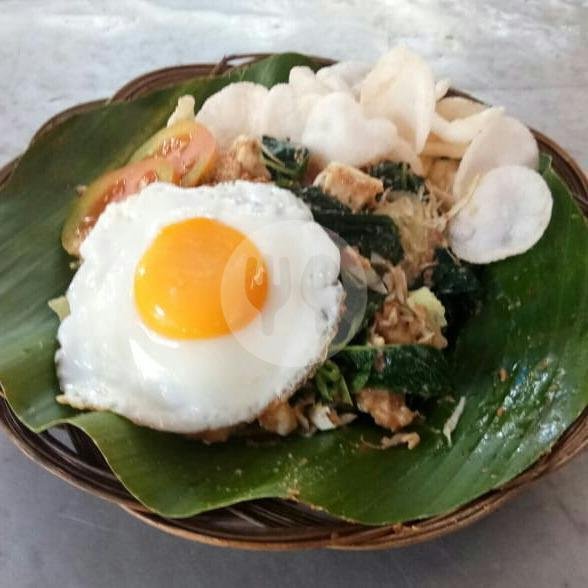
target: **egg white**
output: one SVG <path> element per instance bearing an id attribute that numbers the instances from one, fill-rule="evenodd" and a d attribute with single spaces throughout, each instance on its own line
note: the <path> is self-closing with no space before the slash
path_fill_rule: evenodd
<path id="1" fill-rule="evenodd" d="M 143 425 L 167 431 L 194 433 L 251 421 L 274 400 L 289 396 L 326 356 L 328 345 L 335 334 L 344 294 L 338 279 L 339 251 L 322 228 L 314 222 L 307 206 L 290 192 L 268 184 L 240 182 L 184 190 L 167 184 L 153 184 L 126 201 L 109 205 L 81 247 L 83 261 L 66 294 L 71 313 L 61 324 L 58 333 L 57 372 L 63 394 L 59 400 L 79 408 L 113 411 Z M 154 333 L 142 322 L 135 305 L 133 290 L 135 270 L 141 257 L 164 226 L 193 217 L 212 217 L 242 232 L 257 246 L 269 267 L 268 301 L 254 321 L 235 333 L 209 339 L 175 340 Z M 277 275 L 271 261 L 287 260 L 288 280 Z"/>

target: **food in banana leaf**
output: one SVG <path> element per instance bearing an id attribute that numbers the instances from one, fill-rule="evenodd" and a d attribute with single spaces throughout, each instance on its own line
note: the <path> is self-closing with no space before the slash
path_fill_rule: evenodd
<path id="1" fill-rule="evenodd" d="M 319 70 L 313 59 L 287 53 L 226 75 L 189 81 L 127 103 L 112 103 L 59 125 L 33 144 L 2 191 L 1 210 L 12 222 L 0 226 L 5 254 L 0 260 L 5 281 L 0 375 L 7 399 L 20 419 L 37 432 L 65 422 L 87 431 L 125 486 L 148 507 L 166 516 L 180 517 L 258 497 L 293 497 L 337 515 L 369 523 L 405 521 L 446 512 L 511 479 L 545 453 L 586 406 L 586 320 L 578 310 L 585 301 L 588 242 L 585 225 L 565 186 L 542 155 L 539 170 L 554 200 L 544 238 L 545 192 L 535 173 L 537 147 L 526 127 L 471 101 L 446 96 L 447 80 L 431 84 L 426 64 L 398 49 L 380 63 L 367 83 L 372 68 L 347 63 Z M 362 107 L 362 114 L 338 97 L 356 117 L 350 128 L 368 128 L 375 112 L 396 128 L 389 152 L 363 163 L 369 149 L 360 136 L 349 151 L 326 135 L 341 112 L 326 114 L 318 105 L 334 93 L 348 95 Z M 194 288 L 193 267 L 199 263 L 210 283 L 217 283 L 237 241 L 247 250 L 242 289 L 229 290 L 240 300 L 237 327 L 218 337 L 216 329 L 228 329 L 223 308 L 219 322 L 219 288 Z M 317 311 L 312 330 L 267 311 L 274 292 L 298 292 L 299 309 Z M 264 241 L 252 223 L 298 211 L 311 239 L 301 230 Z M 329 251 L 295 279 L 266 252 L 282 247 L 286 263 L 304 260 L 303 248 L 315 240 Z M 63 320 L 59 337 L 76 334 L 57 354 L 67 354 L 68 368 L 60 360 L 58 383 L 53 362 L 57 319 L 48 311 L 47 300 Z M 215 397 L 195 382 L 231 382 L 232 372 L 249 375 Z M 208 351 L 211 361 L 192 378 L 189 370 L 203 358 L 176 359 L 195 347 Z M 74 261 L 56 246 L 69 199 L 74 203 L 63 239 Z M 489 235 L 487 227 L 506 209 L 530 218 L 508 219 Z M 471 251 L 487 253 L 484 263 L 459 258 L 462 240 Z M 135 177 L 133 165 L 169 170 L 170 180 L 148 173 Z M 533 179 L 523 189 L 511 166 L 524 166 Z M 494 214 L 476 214 L 477 204 L 486 193 Z M 320 152 L 302 142 L 308 121 Z M 124 349 L 119 354 L 100 339 L 114 334 Z M 194 236 L 217 244 L 190 251 Z M 249 361 L 227 359 L 227 342 Z M 247 339 L 251 326 L 266 321 L 259 338 Z M 287 327 L 285 345 L 270 344 Z M 172 288 L 180 265 L 189 272 Z M 216 212 L 205 217 L 191 216 L 196 209 Z M 106 402 L 138 424 L 104 408 Z M 296 365 L 296 353 L 306 355 L 307 365 Z M 116 173 L 117 184 L 103 180 L 106 173 Z M 389 103 L 372 92 L 379 84 Z M 146 238 L 139 257 L 136 235 Z M 381 484 L 364 484 L 376 472 Z M 115 223 L 131 232 L 109 231 Z M 77 382 L 68 389 L 65 372 Z"/>
<path id="2" fill-rule="evenodd" d="M 316 75 L 308 68 L 293 68 L 289 82 L 269 91 L 248 81 L 233 84 L 212 95 L 195 115 L 193 96 L 181 96 L 165 127 L 135 151 L 128 165 L 90 182 L 65 223 L 62 240 L 68 253 L 78 254 L 83 261 L 67 291 L 68 314 L 59 327 L 56 365 L 62 392 L 57 401 L 79 409 L 108 410 L 155 429 L 194 435 L 206 441 L 225 439 L 252 422 L 260 429 L 283 436 L 298 432 L 306 435 L 347 425 L 363 412 L 377 425 L 396 433 L 411 425 L 419 415 L 408 407 L 412 398 L 440 398 L 453 392 L 443 349 L 447 348 L 445 307 L 435 293 L 447 276 L 436 273 L 438 254 L 483 263 L 526 251 L 542 236 L 551 216 L 551 193 L 538 173 L 535 141 L 520 122 L 502 116 L 502 110 L 442 99 L 435 111 L 433 76 L 423 59 L 401 48 L 386 55 L 351 88 L 340 67 Z M 401 140 L 419 156 L 430 134 L 447 143 L 468 145 L 456 173 L 451 194 L 394 157 L 394 146 Z M 277 94 L 294 102 L 288 124 L 273 124 L 278 113 Z M 304 109 L 295 101 L 310 94 L 318 95 L 311 108 Z M 508 141 L 510 150 L 496 151 L 502 138 Z M 116 315 L 103 313 L 105 308 L 117 308 Z M 292 142 L 286 128 L 303 143 Z M 315 176 L 307 174 L 311 158 Z M 422 111 L 412 109 L 416 99 Z"/>

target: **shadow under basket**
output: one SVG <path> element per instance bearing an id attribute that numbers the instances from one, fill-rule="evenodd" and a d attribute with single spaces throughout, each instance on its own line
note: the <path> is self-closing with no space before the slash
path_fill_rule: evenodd
<path id="1" fill-rule="evenodd" d="M 267 499 L 246 502 L 183 519 L 168 519 L 150 512 L 125 489 L 112 472 L 91 440 L 84 433 L 72 426 L 59 427 L 40 434 L 34 433 L 18 420 L 0 391 L 0 421 L 12 441 L 30 458 L 57 476 L 86 491 L 117 504 L 135 517 L 166 532 L 191 540 L 215 545 L 262 550 L 290 550 L 323 547 L 352 550 L 364 550 L 403 546 L 430 540 L 461 528 L 492 512 L 538 478 L 558 468 L 588 447 L 588 409 L 584 412 L 563 435 L 549 453 L 504 486 L 488 493 L 449 514 L 397 525 L 370 526 L 345 522 L 289 500 Z M 194 77 L 217 75 L 265 58 L 268 54 L 229 55 L 216 64 L 198 64 L 167 68 L 148 73 L 128 83 L 115 94 L 110 101 L 124 101 Z M 579 166 L 561 147 L 539 132 L 533 131 L 541 150 L 552 156 L 554 168 L 566 183 L 585 214 L 588 215 L 588 181 Z M 74 114 L 79 113 L 106 102 L 102 100 L 76 106 L 53 117 L 36 133 L 35 138 Z M 6 182 L 17 160 L 0 169 L 0 186 Z M 321 64 L 332 64 L 331 59 L 315 58 Z M 452 89 L 454 95 L 466 95 Z"/>

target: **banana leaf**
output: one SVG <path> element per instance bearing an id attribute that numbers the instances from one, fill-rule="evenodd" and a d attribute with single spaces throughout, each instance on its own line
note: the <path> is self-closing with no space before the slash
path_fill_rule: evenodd
<path id="1" fill-rule="evenodd" d="M 58 390 L 53 361 L 57 321 L 46 301 L 65 292 L 72 275 L 67 255 L 61 250 L 58 236 L 76 187 L 123 163 L 146 138 L 163 126 L 179 95 L 192 92 L 199 106 L 207 96 L 237 78 L 257 81 L 269 86 L 286 80 L 291 66 L 312 64 L 306 56 L 285 53 L 224 77 L 192 80 L 127 103 L 112 103 L 68 120 L 39 139 L 28 149 L 0 196 L 0 377 L 13 410 L 35 432 L 67 421 L 89 434 L 123 484 L 147 507 L 168 517 L 183 517 L 249 499 L 265 497 L 291 497 L 345 518 L 375 524 L 406 521 L 448 512 L 509 481 L 545 453 L 588 405 L 588 229 L 566 186 L 550 168 L 544 174 L 554 196 L 553 218 L 543 239 L 526 254 L 487 266 L 480 274 L 483 297 L 482 311 L 466 322 L 449 357 L 456 394 L 466 398 L 465 409 L 450 446 L 440 432 L 454 405 L 440 402 L 418 429 L 423 441 L 414 449 L 373 450 L 383 432 L 364 423 L 306 438 L 292 438 L 265 445 L 252 445 L 240 440 L 208 447 L 180 436 L 153 431 L 106 412 L 81 413 L 54 402 Z M 500 369 L 506 370 L 508 378 L 499 377 Z"/>

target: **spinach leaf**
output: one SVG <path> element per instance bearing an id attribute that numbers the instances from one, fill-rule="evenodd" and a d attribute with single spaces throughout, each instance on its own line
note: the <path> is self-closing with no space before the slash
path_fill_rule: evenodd
<path id="1" fill-rule="evenodd" d="M 309 156 L 309 151 L 306 147 L 293 143 L 288 140 L 281 140 L 268 136 L 262 136 L 262 157 L 265 165 L 269 171 L 272 179 L 276 184 L 282 187 L 289 188 L 297 186 L 304 175 L 308 164 Z"/>
<path id="2" fill-rule="evenodd" d="M 383 161 L 367 168 L 367 173 L 370 175 L 379 179 L 383 182 L 385 188 L 397 191 L 402 191 L 417 192 L 424 183 L 424 179 L 410 171 L 408 164 L 404 163 L 389 161 Z"/>
<path id="3" fill-rule="evenodd" d="M 394 264 L 400 262 L 403 256 L 403 251 L 398 230 L 393 220 L 388 216 L 364 213 L 350 214 L 341 214 L 330 212 L 318 212 L 314 214 L 315 220 L 324 227 L 335 232 L 350 245 L 357 247 L 362 255 L 369 258 L 372 253 L 377 253 Z"/>
<path id="4" fill-rule="evenodd" d="M 452 389 L 447 361 L 443 353 L 434 347 L 423 345 L 387 345 L 382 347 L 364 346 L 348 346 L 331 359 L 338 365 L 348 384 L 352 393 L 356 393 L 366 386 L 372 386 L 386 389 L 395 392 L 418 396 L 422 398 L 432 398 L 450 393 Z"/>
<path id="5" fill-rule="evenodd" d="M 436 250 L 436 263 L 431 276 L 432 285 L 431 289 L 439 299 L 445 308 L 448 325 L 445 335 L 449 341 L 453 341 L 464 323 L 480 309 L 483 293 L 480 281 L 473 266 L 458 260 L 446 249 L 441 248 Z M 484 270 L 478 268 L 478 273 Z"/>
<path id="6" fill-rule="evenodd" d="M 354 213 L 337 199 L 328 195 L 317 186 L 309 186 L 292 190 L 311 208 L 315 220 L 325 228 L 337 234 L 348 244 L 358 248 L 362 255 L 369 258 L 372 252 L 376 253 L 396 264 L 401 260 L 404 254 L 401 243 L 398 229 L 393 220 L 388 216 L 366 213 Z"/>
<path id="7" fill-rule="evenodd" d="M 436 250 L 436 264 L 433 270 L 432 277 L 433 286 L 432 289 L 438 296 L 458 295 L 469 294 L 474 295 L 479 292 L 481 288 L 480 283 L 471 265 L 465 263 L 458 260 L 451 255 L 447 249 L 441 248 Z"/>
<path id="8" fill-rule="evenodd" d="M 295 194 L 305 202 L 311 209 L 314 215 L 321 213 L 353 214 L 352 210 L 337 199 L 327 194 L 318 186 L 306 186 L 294 190 Z"/>

